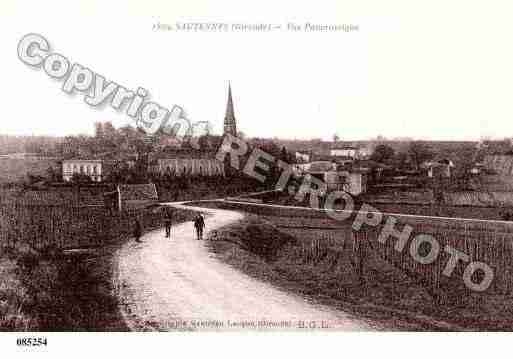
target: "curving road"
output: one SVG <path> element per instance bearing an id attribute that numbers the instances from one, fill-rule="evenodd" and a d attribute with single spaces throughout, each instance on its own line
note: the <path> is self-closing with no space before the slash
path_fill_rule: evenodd
<path id="1" fill-rule="evenodd" d="M 281 291 L 268 284 L 256 280 L 218 261 L 206 248 L 203 241 L 198 241 L 193 238 L 193 226 L 190 221 L 173 227 L 172 240 L 164 238 L 163 230 L 150 232 L 142 238 L 143 243 L 128 242 L 117 252 L 116 261 L 115 283 L 121 304 L 120 308 L 126 322 L 132 330 L 237 330 L 246 329 L 257 330 L 284 329 L 296 330 L 310 327 L 352 331 L 377 329 L 362 320 L 353 318 L 342 312 L 336 312 L 328 308 L 312 305 L 301 298 Z M 223 210 L 188 207 L 177 204 L 169 204 L 177 208 L 184 208 L 206 212 L 206 229 L 211 230 L 240 219 L 242 215 L 237 212 Z"/>

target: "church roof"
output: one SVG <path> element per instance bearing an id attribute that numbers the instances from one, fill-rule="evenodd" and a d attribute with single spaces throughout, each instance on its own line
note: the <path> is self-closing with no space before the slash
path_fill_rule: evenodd
<path id="1" fill-rule="evenodd" d="M 333 163 L 329 161 L 315 161 L 310 164 L 309 172 L 328 172 L 333 170 Z"/>
<path id="2" fill-rule="evenodd" d="M 227 105 L 226 109 L 225 118 L 225 124 L 228 124 L 229 120 L 235 119 L 233 118 L 235 117 L 234 114 L 233 103 L 231 90 L 231 86 L 229 83 L 228 96 Z"/>
<path id="3" fill-rule="evenodd" d="M 226 110 L 224 121 L 224 134 L 229 133 L 233 135 L 236 135 L 236 122 L 234 112 L 232 95 L 231 90 L 231 84 L 229 84 L 228 95 Z"/>

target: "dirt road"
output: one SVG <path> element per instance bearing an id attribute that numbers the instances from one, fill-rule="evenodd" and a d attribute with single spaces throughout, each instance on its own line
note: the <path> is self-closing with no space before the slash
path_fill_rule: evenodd
<path id="1" fill-rule="evenodd" d="M 117 252 L 115 282 L 120 299 L 122 312 L 127 323 L 132 330 L 239 330 L 243 328 L 256 330 L 285 329 L 295 330 L 310 327 L 352 331 L 379 329 L 373 328 L 370 324 L 341 312 L 336 312 L 325 307 L 314 306 L 301 298 L 281 291 L 268 284 L 253 279 L 222 263 L 213 257 L 206 249 L 203 241 L 196 240 L 193 236 L 193 226 L 190 221 L 173 227 L 171 239 L 164 238 L 163 230 L 151 232 L 142 238 L 143 243 L 129 242 Z M 212 230 L 242 218 L 240 213 L 215 209 L 195 208 L 207 214 L 206 229 Z M 171 204 L 176 208 L 182 205 Z"/>

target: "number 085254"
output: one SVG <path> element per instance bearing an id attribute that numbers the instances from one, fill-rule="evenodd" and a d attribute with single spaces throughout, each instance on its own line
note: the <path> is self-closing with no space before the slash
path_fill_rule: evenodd
<path id="1" fill-rule="evenodd" d="M 20 346 L 29 346 L 33 347 L 40 346 L 47 346 L 47 338 L 43 337 L 24 337 L 20 338 L 17 338 L 17 345 Z"/>

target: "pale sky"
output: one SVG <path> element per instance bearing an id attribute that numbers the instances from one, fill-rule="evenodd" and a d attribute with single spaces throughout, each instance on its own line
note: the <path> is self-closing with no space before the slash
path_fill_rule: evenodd
<path id="1" fill-rule="evenodd" d="M 222 130 L 228 82 L 231 81 L 238 127 L 249 136 L 300 138 L 319 137 L 329 139 L 336 132 L 345 140 L 364 139 L 381 135 L 388 137 L 406 136 L 425 139 L 477 139 L 482 136 L 513 137 L 513 8 L 510 1 L 419 1 L 321 0 L 305 2 L 293 0 L 226 1 L 189 0 L 185 1 L 36 1 L 3 0 L 0 6 L 0 43 L 2 47 L 0 62 L 2 113 L 0 133 L 15 134 L 62 134 L 93 133 L 93 122 L 111 120 L 117 126 L 134 122 L 123 111 L 118 113 L 109 106 L 97 110 L 85 104 L 81 92 L 71 97 L 61 90 L 62 82 L 52 79 L 41 69 L 32 69 L 17 58 L 17 43 L 27 33 L 41 33 L 50 43 L 51 51 L 57 52 L 134 91 L 140 86 L 148 90 L 152 100 L 169 109 L 174 105 L 182 106 L 193 121 L 210 121 L 217 133 Z M 359 25 L 359 32 L 312 33 L 279 31 L 267 33 L 194 33 L 153 31 L 153 23 L 171 23 L 184 22 L 273 23 L 285 26 L 288 22 L 330 24 L 350 23 Z"/>

